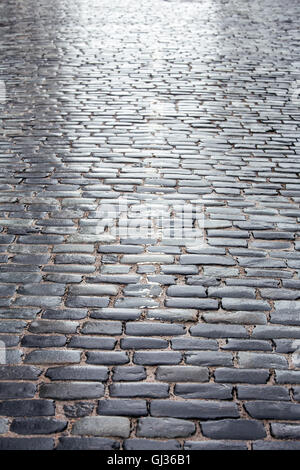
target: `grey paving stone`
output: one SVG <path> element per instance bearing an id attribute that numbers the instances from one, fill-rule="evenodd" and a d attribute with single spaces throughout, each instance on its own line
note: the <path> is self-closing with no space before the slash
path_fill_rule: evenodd
<path id="1" fill-rule="evenodd" d="M 180 297 L 175 297 L 173 298 L 167 298 L 165 302 L 166 307 L 184 308 L 201 309 L 218 309 L 218 301 L 213 299 L 198 299 L 187 297 L 188 298 Z"/>
<path id="2" fill-rule="evenodd" d="M 74 308 L 80 307 L 78 308 L 85 307 L 91 308 L 98 307 L 107 307 L 109 304 L 109 298 L 107 297 L 103 297 L 83 296 L 69 296 L 64 304 L 68 307 L 76 307 Z"/>
<path id="3" fill-rule="evenodd" d="M 283 384 L 291 384 L 289 383 L 296 384 L 300 384 L 300 371 L 290 370 L 277 370 L 275 371 L 276 379 L 276 383 Z"/>
<path id="4" fill-rule="evenodd" d="M 189 399 L 190 398 L 196 398 L 211 399 L 216 400 L 223 399 L 227 400 L 232 398 L 232 387 L 228 386 L 229 385 L 211 383 L 205 384 L 185 383 L 175 384 L 175 394 L 183 398 Z"/>
<path id="5" fill-rule="evenodd" d="M 262 419 L 299 420 L 300 418 L 300 405 L 292 403 L 288 403 L 281 401 L 277 402 L 257 401 L 252 401 L 245 403 L 245 408 L 251 417 L 258 419 Z"/>
<path id="6" fill-rule="evenodd" d="M 240 368 L 263 368 L 261 369 L 274 368 L 284 369 L 288 368 L 288 363 L 285 357 L 278 354 L 274 354 L 262 353 L 263 354 L 252 352 L 240 352 L 238 355 L 238 360 Z"/>
<path id="7" fill-rule="evenodd" d="M 60 335 L 48 335 L 50 336 L 42 335 L 27 335 L 22 338 L 21 343 L 22 346 L 32 348 L 38 348 L 61 347 L 66 345 L 67 340 L 66 336 Z"/>
<path id="8" fill-rule="evenodd" d="M 137 435 L 138 437 L 153 438 L 166 438 L 170 439 L 178 437 L 187 437 L 191 435 L 195 432 L 195 425 L 193 422 L 181 419 L 171 418 L 164 419 L 158 418 L 146 417 L 138 420 Z"/>
<path id="9" fill-rule="evenodd" d="M 182 355 L 180 352 L 170 351 L 153 352 L 143 351 L 138 352 L 134 353 L 133 362 L 136 364 L 149 365 L 172 364 L 179 364 L 182 359 Z"/>
<path id="10" fill-rule="evenodd" d="M 175 285 L 177 286 L 172 286 L 167 289 L 167 295 L 172 297 L 206 297 L 206 291 L 203 287 L 199 286 L 195 287 L 191 286 Z"/>
<path id="11" fill-rule="evenodd" d="M 223 299 L 222 300 L 222 307 L 226 310 L 234 310 L 257 311 L 269 311 L 271 308 L 268 302 L 262 300 L 250 299 L 249 300 L 230 298 L 225 298 Z"/>
<path id="12" fill-rule="evenodd" d="M 216 340 L 210 339 L 201 339 L 190 337 L 178 337 L 171 340 L 172 349 L 177 350 L 217 350 L 218 348 L 218 344 Z"/>
<path id="13" fill-rule="evenodd" d="M 61 302 L 61 298 L 60 297 L 52 296 L 24 296 L 22 297 L 17 297 L 15 300 L 14 305 L 19 306 L 34 306 L 48 308 L 54 308 L 60 306 Z"/>
<path id="14" fill-rule="evenodd" d="M 72 337 L 68 344 L 71 348 L 95 349 L 109 350 L 113 350 L 116 344 L 116 339 L 107 337 L 80 336 L 74 336 L 76 337 Z"/>
<path id="15" fill-rule="evenodd" d="M 21 2 L 12 0 L 1 4 L 1 60 L 7 97 L 0 96 L 1 117 L 0 154 L 0 382 L 0 449 L 141 450 L 298 450 L 298 417 L 300 374 L 300 265 L 299 108 L 296 97 L 296 49 L 299 27 L 298 2 L 243 2 L 242 10 L 233 0 L 223 1 L 220 9 L 212 2 L 187 1 L 127 2 L 90 2 L 84 15 L 78 15 L 78 5 L 66 0 L 51 10 L 46 0 Z M 53 401 L 36 398 L 43 393 L 54 395 Z M 154 410 L 167 416 L 148 416 Z"/>
<path id="16" fill-rule="evenodd" d="M 128 451 L 134 451 L 145 450 L 152 451 L 150 450 L 157 451 L 180 450 L 181 448 L 180 444 L 175 440 L 171 439 L 162 441 L 147 439 L 140 439 L 132 438 L 124 441 L 124 449 Z"/>
<path id="17" fill-rule="evenodd" d="M 225 312 L 226 313 L 213 312 L 207 313 L 202 315 L 203 319 L 208 323 L 216 323 L 248 325 L 252 325 L 267 324 L 267 320 L 266 315 L 262 312 L 252 312 L 247 311 L 243 312 L 235 312 L 231 313 Z"/>
<path id="18" fill-rule="evenodd" d="M 185 441 L 184 448 L 184 450 L 188 451 L 193 450 L 211 450 L 209 451 L 218 450 L 247 450 L 247 446 L 246 444 L 241 442 L 237 442 L 209 440 L 210 441 Z"/>
<path id="19" fill-rule="evenodd" d="M 65 285 L 49 284 L 45 284 L 47 283 L 41 284 L 34 283 L 30 284 L 24 284 L 18 289 L 18 293 L 22 295 L 38 295 L 42 296 L 49 295 L 49 296 L 54 295 L 60 296 L 64 295 L 65 289 Z"/>
<path id="20" fill-rule="evenodd" d="M 90 402 L 76 402 L 72 405 L 64 405 L 63 409 L 66 417 L 73 418 L 83 417 L 92 414 L 94 407 L 95 409 L 95 404 Z"/>
<path id="21" fill-rule="evenodd" d="M 4 437 L 0 437 L 0 450 L 10 451 L 14 451 L 18 450 L 22 451 L 35 450 L 54 450 L 54 438 L 45 438 L 41 437 L 35 438 L 26 438 Z"/>
<path id="22" fill-rule="evenodd" d="M 139 297 L 137 298 L 133 297 L 123 297 L 125 298 L 120 298 L 116 300 L 115 305 L 115 307 L 120 308 L 154 308 L 159 306 L 159 302 L 153 299 L 145 297 Z"/>
<path id="23" fill-rule="evenodd" d="M 99 282 L 103 283 L 130 284 L 134 284 L 140 281 L 140 276 L 133 274 L 118 274 L 120 275 L 112 274 L 100 274 L 102 275 L 98 275 L 93 278 L 89 278 L 88 277 L 87 282 Z"/>
<path id="24" fill-rule="evenodd" d="M 255 289 L 248 287 L 233 287 L 229 286 L 227 287 L 218 288 L 213 287 L 209 287 L 208 290 L 208 296 L 213 297 L 224 298 L 222 297 L 237 298 L 241 298 L 243 299 L 248 298 L 255 299 Z"/>
<path id="25" fill-rule="evenodd" d="M 58 380 L 69 380 L 76 381 L 74 380 L 85 381 L 83 380 L 92 381 L 106 381 L 108 377 L 108 372 L 109 372 L 107 367 L 95 366 L 77 365 L 79 366 L 67 366 L 48 368 L 45 375 L 53 381 Z"/>
<path id="26" fill-rule="evenodd" d="M 198 274 L 198 270 L 199 271 L 197 266 L 189 266 L 175 265 L 175 264 L 170 266 L 166 265 L 161 265 L 161 271 L 165 274 L 174 274 L 187 275 Z"/>
<path id="27" fill-rule="evenodd" d="M 168 347 L 168 341 L 159 338 L 139 337 L 129 337 L 121 339 L 121 340 L 120 344 L 122 349 L 131 349 L 135 350 L 140 349 L 164 349 Z"/>
<path id="28" fill-rule="evenodd" d="M 81 331 L 83 334 L 87 334 L 116 335 L 120 335 L 122 332 L 122 326 L 121 322 L 117 321 L 89 321 L 85 323 L 84 324 Z"/>
<path id="29" fill-rule="evenodd" d="M 101 398 L 104 394 L 104 385 L 93 382 L 64 382 L 62 383 L 45 383 L 41 385 L 39 393 L 40 397 L 45 398 L 50 398 L 58 400 L 74 400 L 88 398 Z"/>
<path id="30" fill-rule="evenodd" d="M 32 383 L 26 382 L 0 382 L 0 399 L 6 399 L 29 398 L 33 398 L 36 392 L 36 385 Z"/>
<path id="31" fill-rule="evenodd" d="M 12 365 L 0 365 L 0 375 L 3 380 L 36 380 L 42 372 L 42 369 L 34 366 L 22 365 L 18 366 Z"/>
<path id="32" fill-rule="evenodd" d="M 69 334 L 76 333 L 77 327 L 78 329 L 79 324 L 78 322 L 70 321 L 42 320 L 38 320 L 31 323 L 28 330 L 33 333 L 56 333 Z"/>
<path id="33" fill-rule="evenodd" d="M 174 262 L 174 258 L 172 255 L 158 254 L 146 253 L 148 254 L 138 255 L 123 255 L 121 259 L 121 263 L 127 264 L 146 263 L 158 263 L 171 264 Z"/>
<path id="34" fill-rule="evenodd" d="M 80 352 L 78 351 L 53 350 L 49 350 L 43 349 L 45 350 L 34 350 L 28 353 L 25 359 L 26 363 L 38 364 L 57 363 L 57 364 L 64 363 L 80 363 Z"/>
<path id="35" fill-rule="evenodd" d="M 244 400 L 270 400 L 289 401 L 290 399 L 289 392 L 287 388 L 276 386 L 264 386 L 238 385 L 237 388 L 237 395 L 239 399 Z"/>
<path id="36" fill-rule="evenodd" d="M 127 367 L 121 366 L 117 366 L 113 368 L 113 377 L 112 377 L 114 381 L 139 381 L 145 379 L 147 376 L 145 368 L 142 366 L 133 366 Z"/>
<path id="37" fill-rule="evenodd" d="M 160 398 L 164 398 L 169 396 L 169 388 L 168 384 L 152 383 L 143 382 L 143 383 L 138 382 L 122 383 L 115 383 L 110 386 L 110 393 L 111 397 L 137 397 Z"/>
<path id="38" fill-rule="evenodd" d="M 123 321 L 136 320 L 141 316 L 142 312 L 142 310 L 133 308 L 102 308 L 100 309 L 93 309 L 91 313 L 91 318 L 103 319 L 114 320 L 121 320 Z"/>
<path id="39" fill-rule="evenodd" d="M 8 419 L 4 418 L 1 418 L 0 421 L 0 434 L 4 434 L 8 431 L 9 427 L 9 423 Z"/>
<path id="40" fill-rule="evenodd" d="M 160 381 L 173 382 L 204 382 L 208 381 L 209 373 L 208 369 L 203 367 L 197 367 L 191 366 L 187 367 L 177 366 L 159 366 L 156 371 L 156 379 Z"/>
<path id="41" fill-rule="evenodd" d="M 128 322 L 126 325 L 126 334 L 135 336 L 168 336 L 179 335 L 184 334 L 185 330 L 183 326 L 178 324 L 158 323 L 143 322 L 137 323 Z"/>
<path id="42" fill-rule="evenodd" d="M 272 346 L 271 342 L 262 340 L 249 340 L 241 339 L 243 340 L 233 339 L 228 339 L 227 341 L 226 339 L 226 344 L 221 346 L 221 349 L 227 350 L 238 351 L 272 351 Z"/>
<path id="43" fill-rule="evenodd" d="M 256 326 L 253 331 L 252 338 L 257 339 L 270 339 L 285 338 L 289 338 L 300 339 L 300 328 L 289 326 L 280 325 L 280 326 L 267 325 L 265 326 Z"/>
<path id="44" fill-rule="evenodd" d="M 34 399 L 32 400 L 16 400 L 2 401 L 0 404 L 0 411 L 2 416 L 39 416 L 53 416 L 55 413 L 55 408 L 53 400 L 46 400 Z"/>
<path id="45" fill-rule="evenodd" d="M 197 336 L 211 338 L 229 338 L 227 337 L 236 338 L 248 338 L 249 334 L 243 326 L 237 325 L 231 325 L 229 326 L 225 324 L 221 325 L 216 325 L 202 324 L 200 323 L 190 328 L 190 332 L 192 336 Z"/>
<path id="46" fill-rule="evenodd" d="M 300 428 L 299 424 L 295 424 L 283 423 L 279 422 L 281 423 L 271 423 L 271 435 L 278 439 L 299 439 L 300 432 Z"/>
<path id="47" fill-rule="evenodd" d="M 120 364 L 127 364 L 129 361 L 128 355 L 126 352 L 116 351 L 109 352 L 107 351 L 99 352 L 94 351 L 90 351 L 86 353 L 87 359 L 87 363 L 90 364 L 111 365 Z"/>
<path id="48" fill-rule="evenodd" d="M 119 442 L 116 440 L 106 438 L 90 437 L 78 437 L 80 438 L 72 437 L 61 437 L 57 446 L 55 450 L 67 450 L 71 451 L 76 450 L 118 450 L 120 446 Z"/>
<path id="49" fill-rule="evenodd" d="M 200 352 L 188 351 L 185 353 L 186 363 L 189 364 L 205 366 L 226 366 L 230 367 L 233 366 L 233 357 L 231 353 L 224 352 L 220 352 L 202 351 Z"/>
<path id="50" fill-rule="evenodd" d="M 254 442 L 253 443 L 253 450 L 258 451 L 258 450 L 265 451 L 272 451 L 276 450 L 277 451 L 281 450 L 285 451 L 290 450 L 299 450 L 300 448 L 299 442 L 289 441 L 290 442 L 282 441 L 274 441 L 270 442 L 264 441 L 256 441 Z"/>
<path id="51" fill-rule="evenodd" d="M 150 406 L 150 414 L 153 416 L 182 418 L 207 419 L 212 418 L 210 419 L 225 418 L 225 417 L 232 418 L 239 418 L 239 412 L 236 404 L 228 402 L 213 402 L 197 400 L 185 401 L 174 401 L 154 400 Z"/>
<path id="52" fill-rule="evenodd" d="M 241 419 L 239 420 L 232 420 L 224 420 L 201 422 L 201 429 L 204 436 L 215 439 L 222 439 L 245 440 L 261 439 L 266 437 L 266 432 L 262 423 L 258 421 Z"/>
<path id="53" fill-rule="evenodd" d="M 180 263 L 184 265 L 187 264 L 198 265 L 218 265 L 231 266 L 236 264 L 234 260 L 232 258 L 223 256 L 217 256 L 209 255 L 211 256 L 201 255 L 182 255 L 180 258 Z"/>
<path id="54" fill-rule="evenodd" d="M 120 417 L 93 416 L 91 417 L 86 417 L 82 418 L 74 423 L 72 430 L 73 434 L 85 435 L 100 436 L 109 436 L 125 438 L 129 437 L 130 429 L 130 422 L 128 418 Z"/>
<path id="55" fill-rule="evenodd" d="M 118 293 L 118 289 L 115 286 L 106 284 L 102 285 L 96 285 L 88 284 L 84 285 L 80 284 L 82 285 L 75 285 L 70 287 L 69 292 L 72 295 L 91 295 L 91 296 L 95 295 L 99 296 L 104 295 L 115 295 Z"/>
<path id="56" fill-rule="evenodd" d="M 66 421 L 60 420 L 53 418 L 37 417 L 39 418 L 18 418 L 14 419 L 11 425 L 11 431 L 15 433 L 24 435 L 45 434 L 51 434 L 60 432 L 65 430 L 67 426 L 68 422 Z"/>
<path id="57" fill-rule="evenodd" d="M 139 400 L 127 399 L 115 399 L 113 400 L 105 399 L 99 401 L 97 411 L 99 415 L 126 416 L 134 416 L 139 417 L 147 415 L 147 404 L 145 400 L 137 399 Z"/>
<path id="58" fill-rule="evenodd" d="M 263 384 L 268 381 L 270 374 L 269 370 L 240 369 L 224 368 L 218 368 L 214 373 L 215 378 L 216 382 L 233 383 Z"/>

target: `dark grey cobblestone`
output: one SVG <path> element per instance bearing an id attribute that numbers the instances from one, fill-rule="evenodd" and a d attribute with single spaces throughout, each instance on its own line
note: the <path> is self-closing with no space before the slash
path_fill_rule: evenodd
<path id="1" fill-rule="evenodd" d="M 20 450 L 24 451 L 33 450 L 54 450 L 54 438 L 45 438 L 41 437 L 35 438 L 26 438 L 4 437 L 0 437 L 0 450 Z"/>
<path id="2" fill-rule="evenodd" d="M 93 382 L 64 382 L 62 383 L 47 383 L 43 384 L 40 388 L 40 397 L 45 398 L 50 398 L 58 400 L 74 400 L 88 398 L 86 399 L 97 398 L 101 398 L 104 394 L 104 385 Z"/>
<path id="3" fill-rule="evenodd" d="M 67 426 L 68 422 L 60 420 L 53 418 L 45 418 L 42 417 L 38 418 L 18 418 L 14 419 L 11 425 L 11 431 L 15 433 L 24 435 L 43 434 L 51 434 L 60 432 L 65 430 Z"/>
<path id="4" fill-rule="evenodd" d="M 147 439 L 136 439 L 132 438 L 124 441 L 124 449 L 130 451 L 134 450 L 136 451 L 143 450 L 147 450 L 151 451 L 152 450 L 157 451 L 162 450 L 160 451 L 169 450 L 180 450 L 181 448 L 180 444 L 178 441 L 170 439 L 166 441 L 166 440 L 162 441 Z"/>
<path id="5" fill-rule="evenodd" d="M 266 432 L 262 423 L 258 421 L 250 420 L 241 420 L 235 421 L 237 420 L 231 420 L 209 421 L 201 423 L 201 429 L 204 436 L 216 439 L 248 440 L 259 439 L 266 437 Z"/>
<path id="6" fill-rule="evenodd" d="M 110 395 L 113 397 L 137 397 L 160 398 L 165 398 L 169 396 L 169 385 L 160 383 L 148 383 L 146 382 L 142 383 L 138 382 L 138 383 L 131 382 L 129 383 L 122 383 L 114 384 L 110 386 Z"/>
<path id="7" fill-rule="evenodd" d="M 82 417 L 90 415 L 93 411 L 95 407 L 95 403 L 85 402 L 76 402 L 72 405 L 64 405 L 63 409 L 64 409 L 65 416 L 69 418 L 75 418 Z"/>
<path id="8" fill-rule="evenodd" d="M 246 443 L 239 442 L 221 441 L 212 440 L 200 441 L 189 441 L 187 440 L 184 445 L 184 449 L 188 451 L 193 450 L 231 450 L 229 451 L 236 450 L 247 450 L 247 446 Z"/>
<path id="9" fill-rule="evenodd" d="M 49 400 L 44 400 L 36 399 L 34 400 L 12 400 L 4 401 L 0 402 L 0 409 L 1 415 L 6 416 L 53 416 L 55 412 L 55 406 L 53 401 Z"/>
<path id="10" fill-rule="evenodd" d="M 58 450 L 118 450 L 120 447 L 120 443 L 116 440 L 111 439 L 107 438 L 87 437 L 78 437 L 80 438 L 72 437 L 61 437 L 58 444 L 56 448 Z"/>
<path id="11" fill-rule="evenodd" d="M 184 384 L 176 384 L 175 389 L 175 394 L 183 398 L 191 398 L 216 399 L 232 399 L 232 387 L 222 384 L 218 384 L 214 383 L 204 384 L 186 383 Z"/>
<path id="12" fill-rule="evenodd" d="M 187 420 L 183 420 L 174 418 L 169 418 L 165 419 L 159 418 L 145 417 L 147 418 L 142 418 L 138 421 L 137 434 L 138 437 L 153 438 L 167 438 L 186 437 L 192 435 L 195 431 L 195 424 Z"/>
<path id="13" fill-rule="evenodd" d="M 183 401 L 172 401 L 156 400 L 151 403 L 150 410 L 150 414 L 153 416 L 161 416 L 181 418 L 192 418 L 207 419 L 211 418 L 214 419 L 227 417 L 232 418 L 239 418 L 239 412 L 236 404 L 234 403 L 201 401 L 197 400 Z"/>
<path id="14" fill-rule="evenodd" d="M 126 416 L 135 416 L 137 417 L 142 416 L 146 416 L 148 413 L 147 408 L 147 404 L 145 400 L 119 399 L 112 400 L 103 400 L 99 401 L 97 411 L 99 415 L 110 415 L 115 416 L 113 415 Z"/>
<path id="15" fill-rule="evenodd" d="M 104 436 L 108 436 L 119 437 L 124 438 L 129 437 L 130 431 L 130 422 L 128 418 L 112 416 L 91 416 L 82 418 L 75 422 L 72 429 L 73 434 L 85 435 Z"/>
<path id="16" fill-rule="evenodd" d="M 1 4 L 1 81 L 7 93 L 0 100 L 0 449 L 131 450 L 298 450 L 300 409 L 300 200 L 298 62 L 299 3 L 295 0 L 214 1 L 112 0 L 82 0 L 54 2 L 53 9 L 45 0 L 21 2 L 10 0 Z M 188 205 L 194 206 L 185 234 L 179 227 L 179 214 Z M 151 225 L 145 208 L 154 208 L 155 231 L 138 230 Z M 127 220 L 118 204 L 126 199 L 129 209 Z M 159 210 L 171 215 L 169 232 Z M 199 219 L 194 208 L 204 205 L 204 221 Z M 127 221 L 135 230 L 125 231 Z"/>

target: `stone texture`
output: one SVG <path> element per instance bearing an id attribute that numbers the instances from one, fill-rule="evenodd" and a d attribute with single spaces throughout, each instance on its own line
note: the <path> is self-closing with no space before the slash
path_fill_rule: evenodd
<path id="1" fill-rule="evenodd" d="M 223 1 L 104 0 L 100 1 L 61 0 L 51 9 L 47 0 L 1 2 L 0 169 L 0 450 L 15 450 L 195 450 L 299 450 L 300 362 L 300 263 L 299 104 L 297 76 L 299 32 L 299 1 L 265 0 L 251 2 Z"/>
<path id="2" fill-rule="evenodd" d="M 95 416 L 91 417 L 86 417 L 82 418 L 76 422 L 73 426 L 72 431 L 73 434 L 85 435 L 102 436 L 109 436 L 125 438 L 129 436 L 130 430 L 130 422 L 128 418 L 118 417 Z"/>

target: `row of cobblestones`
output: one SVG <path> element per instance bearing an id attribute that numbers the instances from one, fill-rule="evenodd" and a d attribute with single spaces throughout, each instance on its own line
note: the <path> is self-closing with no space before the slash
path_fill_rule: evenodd
<path id="1" fill-rule="evenodd" d="M 225 0 L 178 1 L 150 0 L 63 0 L 50 2 L 9 0 L 0 4 L 0 78 L 6 87 L 6 97 L 0 105 L 0 341 L 5 347 L 5 359 L 0 366 L 0 449 L 125 449 L 187 450 L 206 449 L 257 450 L 300 449 L 300 265 L 299 60 L 299 3 L 295 0 Z M 182 228 L 180 215 L 188 208 L 188 225 Z"/>

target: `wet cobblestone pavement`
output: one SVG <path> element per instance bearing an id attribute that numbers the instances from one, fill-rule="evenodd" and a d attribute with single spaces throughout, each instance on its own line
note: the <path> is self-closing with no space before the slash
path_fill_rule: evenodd
<path id="1" fill-rule="evenodd" d="M 226 1 L 222 0 L 177 1 L 149 0 L 53 1 L 13 0 L 0 3 L 0 78 L 6 90 L 0 102 L 0 339 L 4 347 L 0 372 L 0 449 L 9 449 L 300 449 L 300 191 L 299 172 L 300 71 L 299 50 L 300 5 L 297 0 Z M 190 220 L 183 233 L 179 223 L 183 208 L 189 208 Z M 171 223 L 168 231 L 161 210 Z M 195 215 L 200 206 L 204 217 Z"/>

